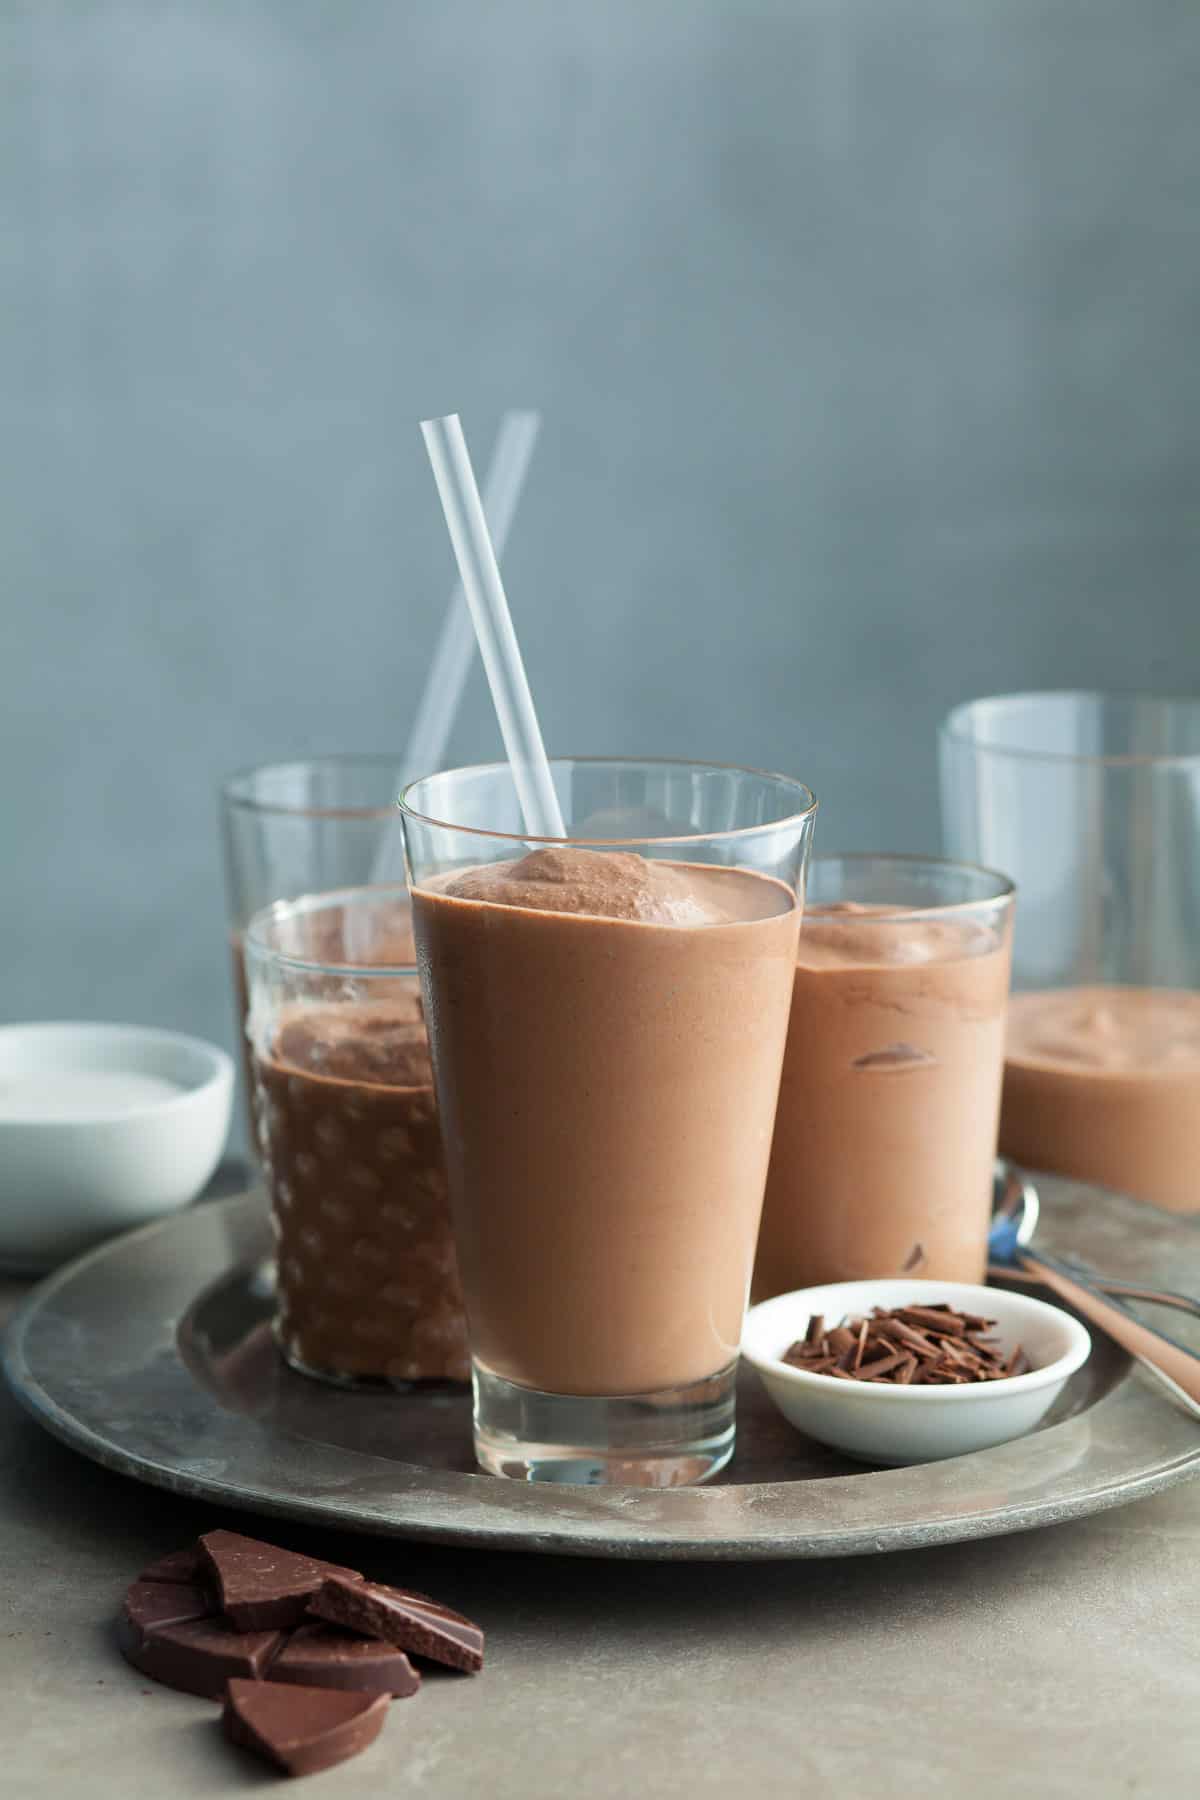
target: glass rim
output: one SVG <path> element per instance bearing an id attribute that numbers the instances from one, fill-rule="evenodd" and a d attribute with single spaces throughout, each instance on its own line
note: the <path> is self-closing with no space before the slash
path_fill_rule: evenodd
<path id="1" fill-rule="evenodd" d="M 491 830 L 437 818 L 421 812 L 409 803 L 409 797 L 422 783 L 453 775 L 477 775 L 510 770 L 506 761 L 468 765 L 416 778 L 406 784 L 397 802 L 401 815 L 418 823 L 441 831 L 451 831 L 496 842 L 526 845 L 598 847 L 677 846 L 706 842 L 723 843 L 745 839 L 790 826 L 798 827 L 815 816 L 820 804 L 810 788 L 796 778 L 743 765 L 697 761 L 686 757 L 590 756 L 553 756 L 548 759 L 551 769 L 564 765 L 673 768 L 746 776 L 787 788 L 807 799 L 799 809 L 763 823 L 710 832 L 696 831 L 680 834 L 621 837 L 551 837 Z"/>
<path id="2" fill-rule="evenodd" d="M 809 866 L 809 884 L 815 867 L 834 863 L 898 865 L 909 869 L 952 870 L 983 877 L 995 885 L 996 891 L 976 898 L 940 902 L 888 910 L 870 915 L 870 924 L 898 924 L 922 918 L 939 917 L 958 912 L 973 912 L 983 907 L 1012 906 L 1018 895 L 1018 885 L 1014 879 L 989 866 L 956 858 L 901 852 L 844 852 L 831 851 L 812 855 Z M 806 922 L 813 914 L 820 914 L 823 906 L 838 903 L 815 901 L 810 897 L 806 899 L 801 925 L 802 933 Z"/>
<path id="3" fill-rule="evenodd" d="M 296 898 L 271 902 L 254 913 L 243 929 L 241 935 L 243 950 L 253 949 L 256 954 L 289 971 L 311 975 L 387 977 L 416 976 L 418 972 L 416 961 L 401 964 L 359 963 L 351 961 L 329 962 L 287 952 L 270 943 L 263 934 L 270 924 L 298 917 L 309 917 L 338 907 L 346 908 L 347 902 L 367 895 L 381 900 L 402 896 L 407 909 L 410 903 L 410 891 L 406 883 L 389 883 L 375 887 L 361 885 L 303 895 Z"/>
<path id="4" fill-rule="evenodd" d="M 967 715 L 982 707 L 999 707 L 1017 702 L 1084 701 L 1123 705 L 1141 702 L 1200 713 L 1200 697 L 1177 694 L 1078 689 L 1044 689 L 980 696 L 953 706 L 938 725 L 940 739 L 970 749 L 978 755 L 1032 762 L 1101 767 L 1188 767 L 1200 764 L 1200 752 L 1094 753 L 1035 749 L 1031 747 L 986 742 L 961 727 Z"/>
<path id="5" fill-rule="evenodd" d="M 381 805 L 313 806 L 256 798 L 252 793 L 237 790 L 253 778 L 277 772 L 315 769 L 323 766 L 346 767 L 357 765 L 388 767 L 401 772 L 402 786 L 404 757 L 399 753 L 349 751 L 286 759 L 242 767 L 222 778 L 219 790 L 224 805 L 245 812 L 314 818 L 381 819 L 394 816 L 397 805 L 396 797 Z"/>

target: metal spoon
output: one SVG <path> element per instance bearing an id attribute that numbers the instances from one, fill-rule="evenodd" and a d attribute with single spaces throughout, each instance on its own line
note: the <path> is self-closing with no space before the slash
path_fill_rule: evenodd
<path id="1" fill-rule="evenodd" d="M 1191 1413 L 1200 1419 L 1200 1356 L 1164 1333 L 1142 1322 L 1123 1301 L 1131 1299 L 1164 1304 L 1200 1316 L 1200 1302 L 1182 1294 L 1098 1276 L 1089 1270 L 1029 1247 L 1040 1215 L 1036 1188 L 1018 1171 L 1004 1164 L 998 1166 L 997 1195 L 989 1237 L 989 1258 L 1002 1269 L 1020 1269 L 1048 1287 L 1127 1350 Z"/>

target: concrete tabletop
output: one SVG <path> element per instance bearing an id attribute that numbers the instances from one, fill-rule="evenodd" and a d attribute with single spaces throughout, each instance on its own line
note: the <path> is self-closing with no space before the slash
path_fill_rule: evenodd
<path id="1" fill-rule="evenodd" d="M 225 1524 L 419 1588 L 476 1617 L 488 1631 L 488 1666 L 479 1678 L 428 1675 L 418 1697 L 394 1703 L 383 1734 L 365 1755 L 305 1781 L 306 1797 L 412 1794 L 438 1800 L 590 1800 L 594 1797 L 817 1793 L 981 1800 L 1193 1796 L 1200 1787 L 1200 1484 L 1051 1530 L 931 1550 L 843 1561 L 746 1566 L 616 1564 L 463 1552 L 307 1531 L 244 1514 L 219 1514 L 103 1471 L 54 1442 L 0 1393 L 0 1790 L 5 1800 L 169 1800 L 248 1793 L 276 1778 L 220 1737 L 216 1705 L 153 1685 L 122 1662 L 110 1630 L 125 1585 L 148 1560 Z M 11 1310 L 24 1288 L 0 1282 L 0 1316 Z"/>

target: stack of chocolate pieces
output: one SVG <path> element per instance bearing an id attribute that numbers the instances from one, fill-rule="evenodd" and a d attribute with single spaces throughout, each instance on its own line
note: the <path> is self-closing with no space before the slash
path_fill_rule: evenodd
<path id="1" fill-rule="evenodd" d="M 875 1307 L 869 1317 L 849 1317 L 830 1328 L 822 1315 L 811 1317 L 804 1339 L 794 1342 L 782 1359 L 796 1368 L 842 1379 L 906 1385 L 955 1385 L 1004 1379 L 1028 1372 L 1031 1366 L 1020 1346 L 1006 1353 L 990 1334 L 996 1322 L 976 1315 L 964 1314 L 944 1303 L 886 1309 Z"/>
<path id="2" fill-rule="evenodd" d="M 471 1674 L 483 1667 L 483 1632 L 470 1621 L 422 1595 L 366 1580 L 358 1571 L 291 1552 L 227 1531 L 215 1531 L 148 1567 L 127 1591 L 118 1624 L 118 1640 L 124 1656 L 143 1674 L 182 1691 L 224 1701 L 224 1726 L 231 1741 L 255 1750 L 291 1776 L 315 1772 L 366 1748 L 381 1729 L 390 1698 L 412 1696 L 421 1684 L 410 1655 Z"/>

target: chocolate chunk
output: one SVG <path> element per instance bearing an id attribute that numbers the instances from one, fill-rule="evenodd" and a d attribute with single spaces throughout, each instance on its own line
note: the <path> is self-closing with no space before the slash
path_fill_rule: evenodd
<path id="1" fill-rule="evenodd" d="M 406 1651 L 464 1672 L 477 1672 L 483 1665 L 484 1633 L 468 1619 L 423 1596 L 381 1584 L 358 1581 L 336 1575 L 327 1579 L 310 1605 L 311 1613 L 365 1635 L 382 1639 Z"/>
<path id="2" fill-rule="evenodd" d="M 232 1622 L 242 1630 L 264 1630 L 302 1623 L 309 1601 L 327 1577 L 337 1576 L 353 1583 L 363 1580 L 360 1574 L 346 1568 L 285 1550 L 221 1529 L 201 1536 L 199 1546 L 216 1582 L 222 1608 Z"/>
<path id="3" fill-rule="evenodd" d="M 388 1643 L 351 1634 L 336 1625 L 315 1623 L 296 1628 L 269 1668 L 270 1681 L 407 1697 L 417 1693 L 421 1679 L 403 1651 Z"/>
<path id="4" fill-rule="evenodd" d="M 209 1573 L 198 1546 L 191 1547 L 166 1554 L 141 1572 L 139 1579 L 145 1581 L 168 1583 L 200 1584 L 207 1578 Z"/>
<path id="5" fill-rule="evenodd" d="M 229 1740 L 258 1754 L 292 1776 L 306 1775 L 333 1766 L 367 1748 L 380 1733 L 388 1706 L 387 1694 L 373 1695 L 265 1681 L 230 1679 L 222 1721 Z"/>
<path id="6" fill-rule="evenodd" d="M 123 1604 L 123 1615 L 129 1625 L 144 1636 L 156 1628 L 206 1618 L 217 1610 L 208 1591 L 194 1585 L 160 1582 L 141 1578 L 129 1586 Z"/>
<path id="7" fill-rule="evenodd" d="M 282 1639 L 278 1631 L 241 1633 L 224 1620 L 213 1618 L 141 1628 L 124 1611 L 118 1621 L 118 1643 L 126 1659 L 143 1674 L 170 1687 L 207 1698 L 220 1699 L 230 1678 L 239 1677 L 261 1680 Z"/>

